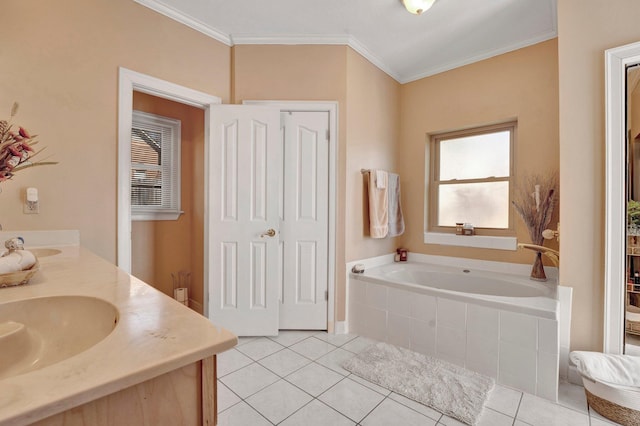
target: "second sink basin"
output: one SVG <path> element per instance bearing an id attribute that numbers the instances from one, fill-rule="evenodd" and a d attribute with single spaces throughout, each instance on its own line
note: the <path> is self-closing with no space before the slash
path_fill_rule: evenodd
<path id="1" fill-rule="evenodd" d="M 0 346 L 2 353 L 0 360 L 0 379 L 39 369 L 53 364 L 85 351 L 105 338 L 113 331 L 118 321 L 118 311 L 111 303 L 96 298 L 83 296 L 54 296 L 22 300 L 0 304 Z"/>

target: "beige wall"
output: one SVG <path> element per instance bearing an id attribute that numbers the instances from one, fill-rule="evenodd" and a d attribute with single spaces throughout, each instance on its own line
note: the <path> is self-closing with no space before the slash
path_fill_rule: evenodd
<path id="1" fill-rule="evenodd" d="M 181 124 L 181 208 L 183 212 L 177 220 L 163 221 L 132 221 L 132 274 L 173 298 L 173 284 L 171 273 L 177 277 L 179 271 L 186 271 L 191 273 L 190 291 L 189 298 L 196 302 L 192 307 L 202 313 L 203 295 L 203 263 L 204 249 L 202 236 L 204 225 L 203 219 L 204 205 L 202 194 L 204 186 L 204 111 L 200 109 L 142 93 L 134 92 L 133 109 L 180 120 Z"/>
<path id="2" fill-rule="evenodd" d="M 521 263 L 533 263 L 534 254 L 526 250 L 510 251 L 468 248 L 423 244 L 424 216 L 425 147 L 430 133 L 466 128 L 517 118 L 518 124 L 515 152 L 516 179 L 524 173 L 544 173 L 559 170 L 558 128 L 558 110 L 557 39 L 545 42 L 403 85 L 401 89 L 400 118 L 401 138 L 398 152 L 400 169 L 403 173 L 403 208 L 408 227 L 401 243 L 412 252 L 429 254 Z M 516 232 L 519 241 L 530 242 L 530 237 L 522 220 L 516 214 Z M 551 247 L 558 247 L 555 242 L 545 243 Z M 554 227 L 558 219 L 553 219 L 550 226 Z"/>
<path id="3" fill-rule="evenodd" d="M 347 211 L 345 233 L 346 262 L 391 253 L 398 247 L 398 238 L 373 239 L 369 237 L 368 222 L 368 207 L 364 183 L 368 175 L 361 174 L 361 169 L 383 169 L 399 173 L 397 162 L 399 137 L 399 118 L 400 84 L 381 71 L 352 49 L 347 50 L 347 85 L 346 174 L 346 203 Z M 405 176 L 400 173 L 401 185 L 405 183 Z"/>
<path id="4" fill-rule="evenodd" d="M 596 0 L 558 0 L 560 99 L 560 145 L 561 188 L 563 207 L 561 214 L 562 231 L 561 260 L 561 283 L 574 288 L 571 345 L 572 350 L 601 350 L 603 335 L 604 226 L 605 192 L 604 183 L 605 151 L 604 50 L 640 40 L 640 27 L 637 22 L 640 15 L 640 3 L 636 0 L 619 0 L 603 2 Z"/>
<path id="5" fill-rule="evenodd" d="M 395 145 L 399 129 L 398 112 L 399 84 L 348 47 L 337 46 L 240 45 L 233 48 L 232 94 L 235 104 L 247 100 L 313 100 L 338 102 L 338 136 L 337 181 L 338 191 L 336 227 L 336 319 L 342 322 L 345 318 L 345 261 L 385 254 L 395 249 L 395 242 L 391 240 L 374 241 L 363 236 L 363 206 L 360 167 L 395 168 Z"/>
<path id="6" fill-rule="evenodd" d="M 34 0 L 8 0 L 2 2 L 2 14 L 6 18 L 0 28 L 0 60 L 4 65 L 0 80 L 0 119 L 7 119 L 13 100 L 20 102 L 21 108 L 15 121 L 35 133 L 59 165 L 22 171 L 12 181 L 3 183 L 0 195 L 0 224 L 6 229 L 80 229 L 82 244 L 112 262 L 116 261 L 116 219 L 117 109 L 118 67 L 124 67 L 218 96 L 228 103 L 230 82 L 230 48 L 130 0 L 45 2 Z M 22 215 L 22 200 L 24 187 L 37 186 L 41 202 L 39 215 Z"/>

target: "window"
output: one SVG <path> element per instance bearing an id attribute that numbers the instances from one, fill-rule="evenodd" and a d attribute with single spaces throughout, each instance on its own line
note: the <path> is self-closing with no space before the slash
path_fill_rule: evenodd
<path id="1" fill-rule="evenodd" d="M 131 136 L 131 204 L 133 220 L 176 220 L 182 212 L 180 210 L 180 146 L 181 124 L 179 120 L 164 117 L 139 111 L 133 111 L 133 118 Z"/>
<path id="2" fill-rule="evenodd" d="M 456 222 L 470 223 L 474 226 L 477 235 L 506 236 L 514 234 L 513 227 L 512 210 L 510 204 L 512 188 L 513 164 L 513 151 L 516 122 L 506 123 L 432 135 L 430 144 L 428 216 L 428 232 L 454 233 Z"/>

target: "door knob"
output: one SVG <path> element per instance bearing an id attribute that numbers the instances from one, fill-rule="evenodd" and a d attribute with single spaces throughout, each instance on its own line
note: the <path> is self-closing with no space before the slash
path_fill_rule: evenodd
<path id="1" fill-rule="evenodd" d="M 273 237 L 276 235 L 276 231 L 273 229 L 268 229 L 268 230 L 260 235 L 261 238 L 263 238 L 267 236 L 269 237 Z"/>

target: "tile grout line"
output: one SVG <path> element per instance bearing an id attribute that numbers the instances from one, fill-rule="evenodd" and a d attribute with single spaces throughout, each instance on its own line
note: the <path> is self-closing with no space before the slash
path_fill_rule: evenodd
<path id="1" fill-rule="evenodd" d="M 285 418 L 280 423 L 285 421 L 288 418 L 309 404 L 314 400 L 317 400 L 330 408 L 346 418 L 351 419 L 344 414 L 340 412 L 334 408 L 325 403 L 317 397 L 313 395 L 286 379 L 290 375 L 311 364 L 311 363 L 315 363 L 320 366 L 328 369 L 334 371 L 316 362 L 316 360 L 311 359 L 295 351 L 289 347 L 285 347 L 282 349 L 289 349 L 295 353 L 306 359 L 310 361 L 309 363 L 292 372 L 285 376 L 281 376 L 267 367 L 260 364 L 258 359 L 252 362 L 256 363 L 274 374 L 278 377 L 277 381 L 268 385 L 245 398 L 241 398 L 242 402 L 244 402 L 248 405 L 254 410 L 261 414 L 262 418 L 263 417 L 267 418 L 261 413 L 246 400 L 252 396 L 260 392 L 276 383 L 280 380 L 282 380 L 298 389 L 311 397 L 312 399 Z M 319 396 L 323 394 L 328 391 L 342 381 L 348 377 L 341 374 L 342 378 L 338 382 L 326 389 L 321 393 L 317 396 Z M 329 352 L 326 354 L 333 352 L 337 347 Z M 250 364 L 241 368 L 245 368 L 252 364 Z M 298 343 L 307 339 L 303 339 Z M 274 423 L 266 419 L 272 424 Z M 317 339 L 321 341 L 321 339 Z M 263 359 L 267 357 L 263 357 Z M 229 387 L 225 385 L 227 388 Z M 237 405 L 238 403 L 233 405 Z"/>
<path id="2" fill-rule="evenodd" d="M 525 394 L 521 392 L 516 411 L 513 418 L 514 419 L 512 424 L 515 426 L 516 421 L 518 421 L 518 416 L 519 412 L 522 402 L 524 395 Z"/>

